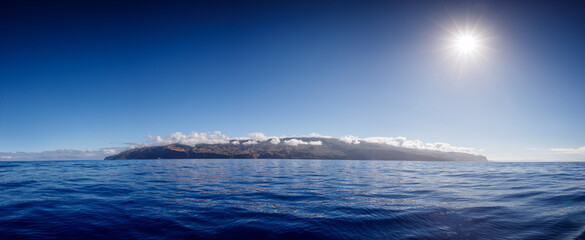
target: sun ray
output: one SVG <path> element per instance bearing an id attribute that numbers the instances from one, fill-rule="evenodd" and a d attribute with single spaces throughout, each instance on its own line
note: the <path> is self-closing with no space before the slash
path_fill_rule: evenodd
<path id="1" fill-rule="evenodd" d="M 457 19 L 449 14 L 446 24 L 437 24 L 443 32 L 443 34 L 439 34 L 438 39 L 444 43 L 436 50 L 443 53 L 445 57 L 443 60 L 452 62 L 460 75 L 480 66 L 485 65 L 488 59 L 489 52 L 495 50 L 490 46 L 490 41 L 495 38 L 490 33 L 490 29 L 486 27 L 481 17 L 475 18 L 469 15 L 465 16 L 462 21 Z"/>

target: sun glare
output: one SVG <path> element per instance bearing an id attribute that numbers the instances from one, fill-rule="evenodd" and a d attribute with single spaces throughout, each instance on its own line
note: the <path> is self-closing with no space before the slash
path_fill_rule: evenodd
<path id="1" fill-rule="evenodd" d="M 461 52 L 466 54 L 470 54 L 477 50 L 478 48 L 478 40 L 473 36 L 466 34 L 462 34 L 456 38 L 455 44 L 457 49 Z"/>
<path id="2" fill-rule="evenodd" d="M 479 18 L 475 20 L 469 16 L 463 21 L 456 21 L 453 17 L 445 24 L 439 24 L 443 31 L 438 39 L 442 40 L 442 44 L 438 51 L 444 52 L 445 61 L 453 64 L 459 73 L 475 71 L 478 67 L 485 66 L 488 62 L 488 55 L 490 55 L 493 36 L 491 32 L 490 28 L 481 23 Z"/>

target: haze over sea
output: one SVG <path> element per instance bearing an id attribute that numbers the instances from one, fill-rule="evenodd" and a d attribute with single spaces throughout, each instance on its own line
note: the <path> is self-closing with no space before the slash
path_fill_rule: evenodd
<path id="1" fill-rule="evenodd" d="M 0 162 L 0 239 L 32 238 L 77 239 L 347 239 L 585 239 L 585 162 L 529 163 L 477 162 L 364 161 L 336 160 L 288 160 L 193 159 L 185 160 L 62 161 Z"/>

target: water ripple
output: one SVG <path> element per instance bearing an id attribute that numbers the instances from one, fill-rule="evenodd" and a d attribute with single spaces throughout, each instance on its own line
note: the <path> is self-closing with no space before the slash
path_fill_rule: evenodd
<path id="1" fill-rule="evenodd" d="M 0 162 L 0 239 L 210 239 L 529 239 L 585 239 L 585 163 L 485 163 L 309 160 L 236 160 L 59 161 L 55 162 Z"/>

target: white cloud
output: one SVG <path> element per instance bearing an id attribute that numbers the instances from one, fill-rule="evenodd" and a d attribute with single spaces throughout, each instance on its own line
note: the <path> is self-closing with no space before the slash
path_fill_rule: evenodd
<path id="1" fill-rule="evenodd" d="M 271 136 L 267 136 L 263 133 L 259 132 L 248 133 L 248 137 L 231 137 L 221 133 L 219 130 L 212 133 L 198 132 L 193 132 L 189 134 L 178 132 L 173 133 L 165 137 L 148 135 L 149 139 L 154 142 L 154 145 L 166 145 L 176 143 L 184 144 L 193 146 L 199 144 L 223 144 L 228 143 L 235 144 L 250 145 L 268 141 L 268 142 L 276 145 L 281 143 L 280 137 Z M 284 144 L 293 146 L 310 144 L 311 145 L 322 145 L 322 141 L 313 141 L 307 142 L 297 139 L 291 139 L 283 142 Z M 328 136 L 323 136 L 316 133 L 312 133 L 307 136 L 313 137 L 332 138 Z"/>
<path id="2" fill-rule="evenodd" d="M 252 140 L 260 142 L 265 141 L 269 139 L 264 133 L 257 132 L 253 132 L 248 134 L 248 137 Z"/>
<path id="3" fill-rule="evenodd" d="M 295 139 L 288 139 L 290 140 L 286 140 L 285 139 L 284 144 L 292 146 L 304 145 L 308 144 L 308 143 L 301 140 Z"/>
<path id="4" fill-rule="evenodd" d="M 111 155 L 115 154 L 119 151 L 118 150 L 111 148 L 107 149 L 102 149 L 102 152 L 106 154 Z"/>
<path id="5" fill-rule="evenodd" d="M 354 136 L 349 135 L 340 138 L 339 140 L 347 143 L 354 144 L 358 144 L 362 141 L 367 142 L 374 143 L 391 145 L 391 146 L 408 148 L 430 150 L 446 152 L 456 152 L 471 153 L 475 153 L 475 149 L 466 147 L 459 147 L 453 146 L 447 143 L 435 142 L 437 143 L 425 143 L 419 140 L 409 140 L 404 137 L 370 137 L 362 139 Z"/>
<path id="6" fill-rule="evenodd" d="M 334 137 L 322 135 L 314 132 L 312 133 L 311 133 L 308 135 L 305 136 L 316 138 L 325 138 L 330 139 Z"/>
<path id="7" fill-rule="evenodd" d="M 292 146 L 305 145 L 313 145 L 317 146 L 318 145 L 322 145 L 322 141 L 312 141 L 306 142 L 302 140 L 296 139 L 289 139 L 284 141 L 284 144 Z"/>
<path id="8" fill-rule="evenodd" d="M 276 137 L 272 138 L 268 141 L 271 143 L 276 145 L 280 143 L 280 139 Z"/>
<path id="9" fill-rule="evenodd" d="M 557 153 L 568 154 L 576 154 L 585 155 L 585 146 L 578 148 L 557 148 L 549 149 L 552 151 Z"/>
<path id="10" fill-rule="evenodd" d="M 258 144 L 258 142 L 253 140 L 249 141 L 246 141 L 241 144 L 243 145 L 251 145 Z"/>
<path id="11" fill-rule="evenodd" d="M 12 159 L 12 156 L 8 155 L 2 155 L 1 157 L 0 155 L 0 159 Z"/>
<path id="12" fill-rule="evenodd" d="M 407 140 L 406 138 L 402 137 L 394 137 L 396 138 L 390 137 L 367 137 L 369 138 L 361 139 L 361 140 L 372 143 L 389 144 L 387 145 L 398 146 L 402 146 Z M 405 145 L 409 146 L 411 146 L 414 144 L 410 143 Z"/>
<path id="13" fill-rule="evenodd" d="M 201 132 L 203 133 L 193 132 L 187 135 L 181 132 L 175 132 L 164 138 L 158 136 L 154 136 L 148 135 L 149 139 L 153 141 L 158 145 L 166 145 L 176 143 L 184 144 L 193 146 L 197 144 L 218 144 L 229 143 L 229 140 L 233 139 L 223 134 L 219 131 L 216 131 L 212 133 Z"/>
<path id="14" fill-rule="evenodd" d="M 166 145 L 175 143 L 184 144 L 192 146 L 199 144 L 225 144 L 229 143 L 234 144 L 245 144 L 243 145 L 256 144 L 262 142 L 268 141 L 271 143 L 276 144 L 280 144 L 280 138 L 273 136 L 267 136 L 263 133 L 259 132 L 248 133 L 248 137 L 231 137 L 221 133 L 220 131 L 216 131 L 212 133 L 206 132 L 191 132 L 190 134 L 186 134 L 181 132 L 176 132 L 169 135 L 165 137 L 148 135 L 149 139 L 154 142 L 154 145 Z M 244 141 L 246 142 L 239 142 Z"/>
<path id="15" fill-rule="evenodd" d="M 339 139 L 340 141 L 345 142 L 351 144 L 359 144 L 360 142 L 358 137 L 350 135 L 346 136 L 344 136 Z"/>

